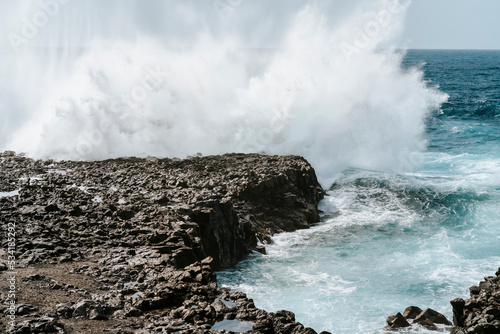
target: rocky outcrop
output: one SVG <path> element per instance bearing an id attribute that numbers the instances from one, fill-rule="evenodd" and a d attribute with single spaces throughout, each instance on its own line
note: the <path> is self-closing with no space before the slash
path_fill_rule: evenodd
<path id="1" fill-rule="evenodd" d="M 450 333 L 457 334 L 467 333 L 476 334 L 493 334 L 500 333 L 500 267 L 494 277 L 485 277 L 484 281 L 480 282 L 479 286 L 472 286 L 470 289 L 470 299 L 465 300 L 460 297 L 451 301 L 453 309 L 453 321 L 455 326 Z"/>
<path id="2" fill-rule="evenodd" d="M 398 313 L 393 316 L 389 316 L 386 321 L 387 325 L 387 329 L 394 330 L 413 326 L 414 327 L 422 327 L 428 330 L 441 330 L 437 325 L 452 326 L 451 322 L 442 314 L 432 309 L 428 308 L 424 310 L 418 307 L 414 306 L 410 306 L 405 309 L 404 314 Z"/>
<path id="3" fill-rule="evenodd" d="M 202 333 L 213 327 L 214 333 L 240 326 L 250 326 L 248 333 L 315 333 L 295 322 L 292 312 L 270 313 L 257 309 L 245 295 L 217 286 L 214 271 L 232 266 L 253 251 L 264 251 L 257 241 L 268 242 L 274 233 L 305 228 L 319 220 L 317 205 L 324 194 L 311 167 L 303 158 L 292 156 L 273 156 L 233 154 L 185 159 L 127 158 L 93 162 L 45 161 L 31 159 L 6 152 L 0 155 L 1 178 L 0 185 L 0 212 L 2 232 L 6 234 L 9 223 L 16 229 L 16 276 L 18 290 L 16 308 L 17 329 L 25 333 L 76 333 L 80 332 L 137 333 Z M 7 280 L 0 280 L 0 314 L 10 312 L 6 305 Z M 5 252 L 0 257 L 0 275 L 9 275 Z M 1 250 L 7 249 L 7 240 L 2 239 Z"/>

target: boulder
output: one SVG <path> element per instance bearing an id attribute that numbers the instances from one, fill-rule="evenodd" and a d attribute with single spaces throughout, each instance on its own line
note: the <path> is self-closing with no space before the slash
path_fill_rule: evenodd
<path id="1" fill-rule="evenodd" d="M 452 325 L 452 323 L 442 314 L 432 309 L 428 308 L 415 317 L 414 322 L 418 323 L 423 321 L 424 320 L 430 320 L 432 323 L 437 324 Z"/>
<path id="2" fill-rule="evenodd" d="M 403 328 L 411 326 L 411 324 L 404 318 L 402 314 L 398 312 L 397 314 L 393 316 L 389 316 L 386 321 L 388 328 L 392 329 L 396 329 Z"/>
<path id="3" fill-rule="evenodd" d="M 470 299 L 457 298 L 451 301 L 453 309 L 455 327 L 452 329 L 452 333 L 487 334 L 500 333 L 500 267 L 495 276 L 485 277 L 483 281 L 478 284 L 480 285 L 470 287 Z"/>
<path id="4" fill-rule="evenodd" d="M 418 307 L 414 306 L 410 306 L 406 308 L 403 313 L 403 317 L 406 319 L 415 319 L 421 312 L 422 314 L 422 309 L 421 309 Z"/>

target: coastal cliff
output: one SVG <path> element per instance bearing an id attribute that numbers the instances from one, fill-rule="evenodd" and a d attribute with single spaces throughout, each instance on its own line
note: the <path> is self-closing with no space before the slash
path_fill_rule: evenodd
<path id="1" fill-rule="evenodd" d="M 78 333 L 90 331 L 94 333 L 186 333 L 221 332 L 233 330 L 255 333 L 316 333 L 296 322 L 293 313 L 286 311 L 271 313 L 258 309 L 246 295 L 218 287 L 214 271 L 231 267 L 253 251 L 266 252 L 259 242 L 268 243 L 274 233 L 302 229 L 319 220 L 317 205 L 324 195 L 312 167 L 302 157 L 232 154 L 184 159 L 126 158 L 92 162 L 48 161 L 34 160 L 6 152 L 1 154 L 0 207 L 2 233 L 7 233 L 8 226 L 15 226 L 15 265 L 7 262 L 8 239 L 2 239 L 0 259 L 0 276 L 15 278 L 16 295 L 14 307 L 7 303 L 8 280 L 1 278 L 0 312 L 11 317 L 1 317 L 2 329 L 14 324 L 19 333 Z"/>

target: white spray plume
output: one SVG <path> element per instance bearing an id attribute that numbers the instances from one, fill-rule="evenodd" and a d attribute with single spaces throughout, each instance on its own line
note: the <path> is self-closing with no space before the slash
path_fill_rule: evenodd
<path id="1" fill-rule="evenodd" d="M 95 38 L 88 42 L 84 51 L 63 66 L 53 65 L 46 70 L 57 75 L 46 76 L 39 93 L 31 83 L 29 90 L 18 94 L 18 98 L 38 98 L 30 105 L 37 110 L 17 126 L 4 130 L 2 148 L 25 152 L 32 157 L 92 160 L 123 156 L 184 156 L 200 152 L 205 155 L 235 152 L 303 155 L 314 166 L 322 183 L 326 187 L 336 173 L 346 167 L 401 171 L 411 167 L 411 155 L 424 149 L 425 118 L 431 110 L 438 108 L 447 97 L 436 89 L 427 86 L 420 71 L 416 69 L 404 70 L 402 64 L 404 53 L 389 46 L 401 27 L 407 5 L 392 1 L 382 1 L 363 10 L 358 8 L 352 15 L 333 22 L 321 9 L 321 5 L 308 4 L 295 14 L 280 37 L 279 47 L 263 49 L 247 48 L 237 33 L 210 34 L 210 30 L 201 30 L 190 47 L 184 48 L 165 47 L 165 39 L 141 33 L 130 39 Z M 33 56 L 24 54 L 35 72 L 41 70 Z M 20 89 L 25 82 L 18 74 L 16 88 Z M 190 13 L 190 20 L 194 20 L 197 13 L 181 7 Z M 0 104 L 2 114 L 7 107 Z M 62 68 L 64 76 L 56 72 Z"/>

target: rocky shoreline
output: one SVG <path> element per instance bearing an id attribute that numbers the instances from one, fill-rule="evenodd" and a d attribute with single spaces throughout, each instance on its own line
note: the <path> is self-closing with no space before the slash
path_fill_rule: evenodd
<path id="1" fill-rule="evenodd" d="M 460 297 L 451 301 L 453 309 L 453 321 L 455 326 L 451 331 L 452 334 L 465 334 L 469 333 L 478 334 L 496 334 L 500 333 L 500 267 L 494 276 L 488 276 L 476 286 L 470 287 L 470 299 L 465 300 Z"/>
<path id="2" fill-rule="evenodd" d="M 214 271 L 231 267 L 253 251 L 266 251 L 257 241 L 268 242 L 274 233 L 302 229 L 319 220 L 317 205 L 324 195 L 312 167 L 301 157 L 232 154 L 184 159 L 127 158 L 93 162 L 37 161 L 5 151 L 0 157 L 2 177 L 0 181 L 0 216 L 3 236 L 12 231 L 12 241 L 2 237 L 0 260 L 0 300 L 1 328 L 9 331 L 14 324 L 17 333 L 227 333 L 231 331 L 253 333 L 317 333 L 296 322 L 293 313 L 286 311 L 271 313 L 258 309 L 245 294 L 218 287 Z M 10 249 L 15 249 L 15 264 L 7 261 Z M 9 286 L 15 285 L 15 299 L 8 295 Z"/>
<path id="3" fill-rule="evenodd" d="M 245 294 L 217 286 L 215 271 L 231 267 L 254 251 L 266 252 L 262 244 L 270 243 L 272 234 L 306 228 L 320 219 L 317 204 L 325 194 L 318 182 L 313 168 L 302 157 L 232 154 L 184 159 L 125 158 L 94 162 L 44 161 L 31 159 L 8 152 L 0 153 L 0 216 L 3 237 L 0 249 L 0 327 L 7 333 L 217 333 L 241 332 L 258 334 L 289 333 L 318 333 L 297 322 L 293 313 L 285 310 L 272 313 L 258 309 Z M 450 330 L 453 334 L 472 333 L 481 334 L 500 333 L 500 268 L 495 277 L 488 277 L 476 287 L 472 287 L 470 300 L 456 299 L 452 301 L 455 327 Z M 444 330 L 434 324 L 451 325 L 433 310 L 410 307 L 404 312 L 388 318 L 388 330 L 418 325 L 429 329 Z"/>

